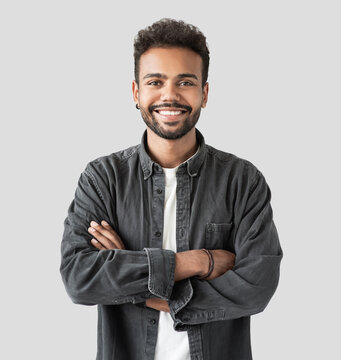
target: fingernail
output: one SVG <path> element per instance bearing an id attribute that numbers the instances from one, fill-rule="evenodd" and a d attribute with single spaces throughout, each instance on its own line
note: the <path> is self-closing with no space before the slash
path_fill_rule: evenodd
<path id="1" fill-rule="evenodd" d="M 99 225 L 94 221 L 91 221 L 90 225 L 95 227 Z"/>
<path id="2" fill-rule="evenodd" d="M 91 239 L 92 242 L 97 243 L 99 242 L 97 240 L 93 238 L 94 239 Z"/>
<path id="3" fill-rule="evenodd" d="M 95 232 L 96 230 L 95 229 L 90 227 L 89 230 L 91 232 Z"/>
<path id="4" fill-rule="evenodd" d="M 105 221 L 103 220 L 101 223 L 104 225 L 110 225 Z"/>

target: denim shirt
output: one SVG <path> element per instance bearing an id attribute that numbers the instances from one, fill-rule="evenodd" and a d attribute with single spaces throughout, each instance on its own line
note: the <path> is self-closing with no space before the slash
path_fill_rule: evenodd
<path id="1" fill-rule="evenodd" d="M 168 301 L 175 331 L 188 331 L 191 359 L 210 359 L 247 360 L 252 359 L 250 340 L 250 316 L 263 311 L 276 290 L 282 253 L 272 215 L 270 190 L 261 172 L 248 161 L 218 150 L 206 144 L 201 133 L 196 129 L 197 142 L 201 146 L 196 155 L 179 167 L 176 174 L 177 180 L 176 239 L 178 252 L 194 249 L 224 249 L 235 252 L 235 267 L 214 280 L 203 280 L 192 278 L 174 282 L 175 256 L 174 251 L 162 249 L 162 239 L 165 186 L 165 176 L 160 165 L 151 160 L 146 150 L 146 131 L 143 136 L 141 144 L 91 161 L 80 176 L 75 196 L 68 209 L 61 249 L 62 254 L 60 271 L 68 294 L 75 304 L 98 305 L 98 339 L 97 360 L 153 360 L 157 337 L 159 312 L 145 306 L 145 299 L 157 297 Z M 91 220 L 99 222 L 105 220 L 116 230 L 125 245 L 125 250 L 98 250 L 89 243 L 92 237 L 87 230 Z"/>

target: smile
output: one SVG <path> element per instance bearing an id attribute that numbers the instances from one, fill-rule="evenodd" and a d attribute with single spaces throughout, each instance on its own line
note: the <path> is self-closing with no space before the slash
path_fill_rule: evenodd
<path id="1" fill-rule="evenodd" d="M 188 111 L 184 109 L 176 109 L 172 108 L 174 109 L 155 109 L 154 111 L 159 115 L 163 117 L 177 117 L 182 115 Z"/>
<path id="2" fill-rule="evenodd" d="M 156 110 L 156 113 L 157 111 L 160 115 L 169 116 L 174 116 L 181 115 L 183 113 L 187 111 L 181 110 L 172 111 L 168 110 Z"/>
<path id="3" fill-rule="evenodd" d="M 165 109 L 156 109 L 158 110 L 154 110 L 156 114 L 156 117 L 160 119 L 162 121 L 166 121 L 167 123 L 171 122 L 174 124 L 182 119 L 187 112 L 187 110 L 177 109 L 171 109 L 173 110 Z"/>

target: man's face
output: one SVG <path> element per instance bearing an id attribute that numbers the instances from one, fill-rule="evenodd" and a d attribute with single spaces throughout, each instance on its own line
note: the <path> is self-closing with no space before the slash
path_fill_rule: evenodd
<path id="1" fill-rule="evenodd" d="M 153 48 L 148 50 L 141 56 L 139 66 L 139 87 L 135 81 L 133 83 L 133 90 L 134 100 L 140 107 L 142 117 L 148 127 L 159 136 L 166 139 L 177 139 L 182 137 L 188 133 L 196 124 L 200 116 L 201 108 L 206 106 L 208 90 L 208 83 L 202 88 L 202 60 L 200 56 L 192 50 L 182 48 L 174 47 L 172 48 Z"/>

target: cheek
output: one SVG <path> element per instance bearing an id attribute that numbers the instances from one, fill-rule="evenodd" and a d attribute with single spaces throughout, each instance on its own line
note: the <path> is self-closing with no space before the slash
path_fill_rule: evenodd
<path id="1" fill-rule="evenodd" d="M 196 89 L 196 90 L 188 94 L 187 98 L 191 101 L 193 105 L 196 104 L 196 105 L 200 105 L 202 103 L 204 96 L 204 92 L 200 89 Z"/>
<path id="2" fill-rule="evenodd" d="M 197 108 L 201 107 L 201 106 L 203 102 L 203 94 L 198 95 L 197 93 L 196 97 L 193 98 L 191 103 L 192 105 L 192 107 Z"/>
<path id="3" fill-rule="evenodd" d="M 154 91 L 155 92 L 149 91 L 144 91 L 139 93 L 139 98 L 140 102 L 148 106 L 154 103 L 159 99 L 159 95 Z"/>

